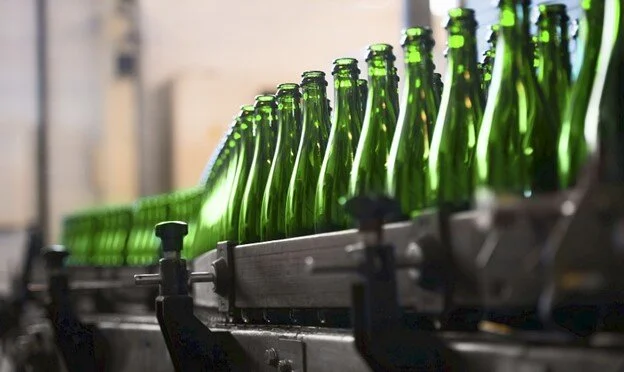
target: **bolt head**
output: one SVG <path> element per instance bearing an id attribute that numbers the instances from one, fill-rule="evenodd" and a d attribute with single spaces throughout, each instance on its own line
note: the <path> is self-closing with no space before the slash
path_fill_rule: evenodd
<path id="1" fill-rule="evenodd" d="M 166 240 L 171 239 L 182 238 L 188 234 L 188 226 L 185 222 L 179 221 L 167 221 L 159 223 L 155 226 L 155 234 L 158 238 Z"/>
<path id="2" fill-rule="evenodd" d="M 277 368 L 278 372 L 292 372 L 293 370 L 291 361 L 287 360 L 281 360 L 280 362 L 279 360 L 278 366 Z"/>
<path id="3" fill-rule="evenodd" d="M 277 367 L 278 365 L 279 360 L 277 351 L 273 348 L 271 348 L 266 350 L 264 355 L 265 359 L 265 362 L 267 365 Z"/>

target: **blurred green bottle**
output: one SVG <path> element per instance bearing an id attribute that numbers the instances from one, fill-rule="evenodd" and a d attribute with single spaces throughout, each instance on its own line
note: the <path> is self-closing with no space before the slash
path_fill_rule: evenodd
<path id="1" fill-rule="evenodd" d="M 286 234 L 285 228 L 286 224 L 285 214 L 287 190 L 294 167 L 301 133 L 302 117 L 300 104 L 301 96 L 299 85 L 292 83 L 280 84 L 276 95 L 277 107 L 277 124 L 278 130 L 275 150 L 261 206 L 261 240 L 264 241 L 284 238 Z"/>
<path id="2" fill-rule="evenodd" d="M 200 212 L 206 188 L 201 186 L 190 188 L 177 191 L 170 194 L 170 213 L 169 217 L 171 220 L 187 222 L 188 228 L 188 233 L 184 239 L 183 244 L 182 257 L 186 259 L 192 259 L 203 253 L 201 247 L 196 244 L 196 237 L 198 229 Z"/>
<path id="3" fill-rule="evenodd" d="M 333 75 L 334 79 L 334 94 L 335 110 L 332 120 L 330 133 L 317 184 L 314 204 L 315 232 L 321 232 L 341 230 L 349 227 L 349 218 L 339 200 L 348 194 L 349 177 L 362 125 L 362 119 L 361 98 L 363 94 L 361 80 L 358 79 L 359 71 L 356 60 L 352 58 L 341 58 L 334 61 Z"/>
<path id="4" fill-rule="evenodd" d="M 356 196 L 362 194 L 386 194 L 387 158 L 397 121 L 397 114 L 393 103 L 391 90 L 393 86 L 392 77 L 389 73 L 392 69 L 395 58 L 392 52 L 392 46 L 385 44 L 374 44 L 369 47 L 367 59 L 368 67 L 368 97 L 361 135 L 359 139 L 356 153 L 350 175 L 349 196 Z"/>
<path id="5" fill-rule="evenodd" d="M 92 263 L 99 266 L 123 266 L 125 259 L 124 255 L 126 248 L 127 239 L 132 226 L 132 206 L 109 206 L 99 210 L 97 220 L 98 231 L 93 239 L 97 242 L 93 246 Z"/>
<path id="6" fill-rule="evenodd" d="M 572 72 L 572 78 L 573 82 L 568 101 L 563 116 L 561 130 L 559 136 L 558 151 L 559 179 L 561 187 L 566 188 L 574 185 L 579 171 L 586 161 L 587 153 L 586 145 L 584 136 L 585 118 L 596 72 L 596 68 L 599 55 L 603 29 L 604 11 L 605 0 L 584 0 L 582 4 L 585 14 L 581 21 L 579 28 L 579 38 L 576 51 L 577 61 Z"/>
<path id="7" fill-rule="evenodd" d="M 253 159 L 255 144 L 255 139 L 253 133 L 254 105 L 243 105 L 240 109 L 237 123 L 239 130 L 240 138 L 239 143 L 235 150 L 236 168 L 232 182 L 232 186 L 227 201 L 227 209 L 224 222 L 225 239 L 236 242 L 238 239 L 239 215 L 246 184 Z"/>
<path id="8" fill-rule="evenodd" d="M 487 50 L 485 51 L 483 61 L 481 65 L 481 90 L 482 90 L 484 99 L 487 99 L 488 94 L 488 90 L 491 82 L 493 68 L 496 52 L 496 42 L 498 38 L 499 27 L 498 23 L 490 26 L 490 30 L 487 41 L 489 46 Z"/>
<path id="9" fill-rule="evenodd" d="M 463 8 L 456 8 L 449 11 L 449 21 L 447 25 L 449 54 L 445 84 L 440 110 L 435 124 L 429 157 L 429 180 L 431 205 L 445 204 L 460 209 L 466 209 L 474 193 L 474 171 L 473 166 L 477 136 L 483 115 L 483 97 L 480 87 L 481 80 L 477 66 L 476 20 L 474 10 Z"/>
<path id="10" fill-rule="evenodd" d="M 142 266 L 155 264 L 160 257 L 159 242 L 154 233 L 154 229 L 155 225 L 163 221 L 169 221 L 169 194 L 163 194 L 154 196 L 144 197 L 136 201 L 133 207 L 132 226 L 127 242 L 126 255 L 127 253 L 126 261 L 128 265 L 135 266 Z"/>
<path id="11" fill-rule="evenodd" d="M 316 187 L 328 138 L 329 129 L 331 125 L 327 102 L 325 73 L 318 71 L 308 71 L 303 74 L 301 88 L 303 97 L 302 104 L 302 131 L 294 167 L 290 180 L 287 192 L 285 214 L 285 229 L 287 237 L 306 235 L 314 232 L 314 202 Z"/>
<path id="12" fill-rule="evenodd" d="M 218 241 L 231 240 L 228 236 L 227 215 L 229 206 L 228 201 L 233 188 L 237 166 L 239 146 L 241 138 L 240 130 L 241 116 L 245 112 L 241 110 L 233 119 L 224 137 L 224 148 L 219 155 L 215 165 L 215 170 L 206 185 L 206 190 L 201 204 L 195 238 L 192 244 L 193 255 L 197 255 L 215 248 Z"/>
<path id="13" fill-rule="evenodd" d="M 392 64 L 388 72 L 389 76 L 389 80 L 391 84 L 390 90 L 389 90 L 391 102 L 392 102 L 396 116 L 399 112 L 399 94 L 398 90 L 400 78 L 399 78 L 397 69 L 394 65 L 394 60 L 392 60 Z"/>
<path id="14" fill-rule="evenodd" d="M 358 79 L 357 84 L 359 95 L 360 103 L 359 101 L 360 107 L 360 117 L 363 118 L 365 113 L 367 97 L 368 95 L 368 83 L 366 79 Z"/>
<path id="15" fill-rule="evenodd" d="M 275 146 L 277 130 L 276 105 L 275 95 L 261 95 L 256 97 L 254 109 L 253 128 L 255 142 L 253 158 L 241 203 L 241 208 L 239 216 L 239 243 L 246 243 L 257 242 L 261 240 L 261 213 L 262 200 L 272 162 Z"/>
<path id="16" fill-rule="evenodd" d="M 430 55 L 434 44 L 430 28 L 416 27 L 404 30 L 401 44 L 404 50 L 405 70 L 405 83 L 402 96 L 401 107 L 388 158 L 387 179 L 387 193 L 399 201 L 403 213 L 407 216 L 426 207 L 427 199 L 427 186 L 428 160 L 430 140 L 437 113 L 433 83 L 433 62 Z"/>
<path id="17" fill-rule="evenodd" d="M 546 103 L 532 67 L 529 31 L 529 0 L 501 0 L 499 4 L 500 10 L 500 33 L 491 85 L 477 142 L 476 157 L 476 186 L 498 193 L 509 193 L 527 197 L 537 193 L 551 191 L 557 189 L 556 142 L 557 138 L 555 121 Z"/>
<path id="18" fill-rule="evenodd" d="M 442 75 L 439 73 L 434 73 L 433 76 L 433 87 L 435 95 L 435 100 L 436 108 L 439 109 L 440 104 L 443 90 L 444 88 L 444 84 L 442 80 Z"/>
<path id="19" fill-rule="evenodd" d="M 622 86 L 624 79 L 624 0 L 605 0 L 605 15 L 599 57 L 596 69 L 596 74 L 585 119 L 585 129 L 584 134 L 588 153 L 598 155 L 600 162 L 599 177 L 604 182 L 621 184 L 624 180 L 624 90 Z"/>
<path id="20" fill-rule="evenodd" d="M 549 108 L 553 115 L 557 125 L 557 132 L 559 132 L 562 114 L 567 102 L 571 73 L 569 48 L 568 27 L 568 18 L 565 4 L 541 4 L 538 6 L 539 14 L 537 22 L 538 31 L 537 40 L 537 45 L 539 60 L 537 71 L 537 76 L 540 87 L 543 92 Z"/>
<path id="21" fill-rule="evenodd" d="M 81 266 L 91 264 L 91 249 L 93 246 L 93 238 L 95 231 L 95 225 L 94 214 L 86 210 L 67 215 L 63 220 L 63 229 L 61 237 L 61 242 L 66 248 L 70 254 L 68 258 L 68 265 L 77 266 Z"/>

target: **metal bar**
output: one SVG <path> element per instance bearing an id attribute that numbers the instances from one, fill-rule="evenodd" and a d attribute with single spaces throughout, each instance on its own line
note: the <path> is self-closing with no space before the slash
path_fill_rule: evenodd
<path id="1" fill-rule="evenodd" d="M 48 142 L 48 127 L 49 123 L 48 102 L 48 43 L 47 34 L 48 30 L 47 19 L 47 0 L 37 0 L 35 4 L 36 36 L 37 72 L 37 112 L 38 116 L 37 129 L 37 163 L 36 167 L 37 191 L 37 221 L 42 233 L 42 240 L 44 245 L 48 243 L 49 235 L 49 198 L 48 175 L 48 160 L 47 156 Z"/>

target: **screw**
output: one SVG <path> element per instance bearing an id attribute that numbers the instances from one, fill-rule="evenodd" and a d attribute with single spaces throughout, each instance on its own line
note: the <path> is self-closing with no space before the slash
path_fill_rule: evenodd
<path id="1" fill-rule="evenodd" d="M 292 364 L 290 360 L 280 360 L 278 364 L 278 369 L 277 367 L 278 372 L 291 372 L 293 371 Z"/>
<path id="2" fill-rule="evenodd" d="M 273 348 L 270 348 L 266 350 L 264 355 L 265 359 L 265 362 L 267 365 L 277 367 L 278 365 L 279 360 L 277 350 Z"/>

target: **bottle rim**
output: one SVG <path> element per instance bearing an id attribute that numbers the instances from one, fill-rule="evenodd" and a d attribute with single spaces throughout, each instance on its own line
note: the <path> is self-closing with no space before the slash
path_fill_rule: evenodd
<path id="1" fill-rule="evenodd" d="M 394 61 L 396 58 L 393 53 L 393 48 L 390 44 L 384 43 L 376 43 L 370 45 L 367 47 L 368 53 L 366 61 L 368 61 L 375 57 L 379 57 L 386 58 L 392 61 Z"/>
<path id="2" fill-rule="evenodd" d="M 257 95 L 255 98 L 255 103 L 254 107 L 263 106 L 267 105 L 274 104 L 276 99 L 274 95 Z"/>
<path id="3" fill-rule="evenodd" d="M 457 8 L 453 8 L 448 11 L 448 17 L 445 25 L 445 29 L 449 29 L 454 23 L 459 23 L 463 26 L 467 26 L 472 28 L 476 28 L 478 24 L 476 18 L 474 9 L 468 8 L 459 7 Z"/>
<path id="4" fill-rule="evenodd" d="M 402 36 L 400 42 L 401 46 L 405 46 L 410 43 L 425 42 L 425 46 L 429 49 L 433 48 L 435 44 L 433 37 L 433 33 L 431 28 L 424 26 L 417 26 L 413 27 L 407 28 L 402 31 Z"/>
<path id="5" fill-rule="evenodd" d="M 338 58 L 333 61 L 334 67 L 331 73 L 334 75 L 342 71 L 351 71 L 359 74 L 360 71 L 358 67 L 358 60 L 354 58 L 350 57 L 341 57 L 343 58 Z"/>
<path id="6" fill-rule="evenodd" d="M 296 83 L 282 83 L 277 86 L 277 91 L 276 95 L 277 97 L 281 97 L 288 94 L 294 94 L 299 93 L 299 90 L 300 86 Z"/>
<path id="7" fill-rule="evenodd" d="M 567 13 L 567 7 L 565 4 L 557 3 L 549 3 L 547 4 L 539 4 L 537 8 L 537 16 L 536 23 L 539 23 L 547 19 L 552 16 L 556 17 L 560 17 L 562 22 L 566 22 L 570 19 Z"/>
<path id="8" fill-rule="evenodd" d="M 303 88 L 307 85 L 311 83 L 317 83 L 322 85 L 327 86 L 327 82 L 325 78 L 326 74 L 322 71 L 316 70 L 309 70 L 311 71 L 306 71 L 302 73 L 302 80 L 301 87 Z"/>

